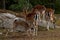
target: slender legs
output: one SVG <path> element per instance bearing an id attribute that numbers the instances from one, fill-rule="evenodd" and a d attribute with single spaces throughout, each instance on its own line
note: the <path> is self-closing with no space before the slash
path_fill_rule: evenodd
<path id="1" fill-rule="evenodd" d="M 47 30 L 49 30 L 49 22 L 47 20 Z"/>
<path id="2" fill-rule="evenodd" d="M 38 22 L 36 21 L 32 24 L 34 25 L 33 34 L 35 36 L 37 36 L 38 28 Z"/>

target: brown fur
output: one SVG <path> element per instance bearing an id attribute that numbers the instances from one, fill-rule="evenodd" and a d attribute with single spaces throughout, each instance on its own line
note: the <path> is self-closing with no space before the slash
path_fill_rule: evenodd
<path id="1" fill-rule="evenodd" d="M 14 28 L 18 27 L 17 26 L 17 25 L 21 25 L 25 27 L 26 31 L 27 30 L 29 29 L 29 25 L 26 23 L 22 21 L 23 22 L 15 21 L 14 23 L 15 27 Z"/>
<path id="2" fill-rule="evenodd" d="M 54 14 L 54 10 L 50 8 L 47 8 L 46 11 L 47 12 L 51 13 L 50 14 L 50 19 L 53 18 L 53 20 L 50 21 L 54 21 Z M 52 15 L 52 16 L 51 17 L 51 15 Z"/>
<path id="3" fill-rule="evenodd" d="M 31 25 L 34 25 L 36 31 L 35 32 L 39 31 L 38 30 L 38 23 L 35 19 L 34 21 L 34 17 L 37 13 L 35 12 L 39 11 L 41 14 L 43 10 L 47 10 L 46 9 L 44 6 L 40 5 L 36 5 L 29 14 L 26 15 L 26 20 L 31 23 Z M 33 24 L 33 23 L 34 23 L 35 24 Z M 35 33 L 35 35 L 36 35 L 36 34 Z"/>
<path id="4" fill-rule="evenodd" d="M 33 17 L 36 13 L 35 12 L 37 8 L 38 12 L 39 10 L 41 14 L 43 10 L 47 10 L 46 9 L 43 5 L 35 5 L 37 6 L 33 6 L 35 7 L 33 8 L 31 13 L 27 14 L 26 18 L 33 18 Z"/>

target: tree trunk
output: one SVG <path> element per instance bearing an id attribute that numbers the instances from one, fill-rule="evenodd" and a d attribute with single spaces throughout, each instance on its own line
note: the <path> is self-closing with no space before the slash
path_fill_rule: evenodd
<path id="1" fill-rule="evenodd" d="M 3 0 L 3 8 L 5 11 L 5 0 Z"/>

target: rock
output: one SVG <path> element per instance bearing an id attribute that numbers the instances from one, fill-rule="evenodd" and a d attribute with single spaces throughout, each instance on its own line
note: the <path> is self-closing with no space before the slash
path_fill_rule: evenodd
<path id="1" fill-rule="evenodd" d="M 0 27 L 11 28 L 13 28 L 13 24 L 15 17 L 16 16 L 9 13 L 0 13 L 0 20 L 1 18 L 0 23 Z"/>

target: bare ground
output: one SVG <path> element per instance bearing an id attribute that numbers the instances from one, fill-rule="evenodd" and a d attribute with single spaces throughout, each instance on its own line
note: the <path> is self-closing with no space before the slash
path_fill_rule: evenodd
<path id="1" fill-rule="evenodd" d="M 14 33 L 9 33 L 8 36 L 2 35 L 0 35 L 0 40 L 60 40 L 60 28 L 58 29 L 57 29 L 46 31 L 38 31 L 38 36 L 34 37 L 32 36 L 22 35 L 24 34 L 20 32 Z"/>

